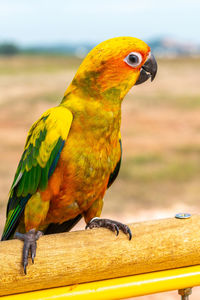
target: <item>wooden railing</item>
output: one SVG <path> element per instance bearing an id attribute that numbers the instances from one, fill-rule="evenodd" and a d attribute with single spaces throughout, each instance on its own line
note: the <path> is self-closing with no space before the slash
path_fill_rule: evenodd
<path id="1" fill-rule="evenodd" d="M 122 232 L 117 237 L 107 229 L 97 229 L 44 236 L 39 239 L 35 264 L 29 263 L 27 270 L 27 275 L 24 275 L 21 260 L 23 242 L 16 240 L 0 242 L 0 296 L 4 299 L 75 299 L 119 299 L 172 290 L 178 290 L 200 285 L 200 216 L 193 216 L 187 219 L 167 219 L 130 224 L 133 235 L 131 242 Z"/>

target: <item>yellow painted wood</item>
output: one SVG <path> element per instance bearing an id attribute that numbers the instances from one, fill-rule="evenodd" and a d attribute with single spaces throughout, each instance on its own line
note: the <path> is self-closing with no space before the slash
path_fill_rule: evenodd
<path id="1" fill-rule="evenodd" d="M 182 289 L 188 287 L 194 287 L 200 285 L 200 265 L 196 266 L 164 271 L 162 271 L 119 278 L 76 285 L 33 292 L 2 297 L 1 300 L 24 300 L 22 299 L 36 300 L 65 299 L 70 300 L 74 299 L 79 300 L 107 300 L 122 299 L 132 297 L 140 296 L 174 290 Z"/>
<path id="2" fill-rule="evenodd" d="M 98 229 L 45 236 L 41 237 L 38 243 L 37 254 L 34 265 L 30 262 L 27 270 L 29 275 L 24 276 L 21 264 L 22 249 L 23 243 L 17 240 L 8 241 L 0 243 L 0 295 L 4 295 L 76 284 L 145 273 L 196 265 L 200 265 L 200 236 L 199 232 L 200 224 L 200 216 L 194 216 L 189 219 L 168 219 L 144 222 L 129 225 L 133 233 L 133 237 L 131 241 L 121 232 L 117 238 L 113 233 L 106 229 Z"/>

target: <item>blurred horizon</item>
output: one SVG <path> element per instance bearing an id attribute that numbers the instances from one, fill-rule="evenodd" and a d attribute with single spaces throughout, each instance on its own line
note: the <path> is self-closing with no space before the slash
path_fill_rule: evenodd
<path id="1" fill-rule="evenodd" d="M 37 54 L 39 55 L 44 54 L 63 55 L 74 56 L 80 58 L 84 58 L 91 49 L 96 46 L 96 43 L 77 42 L 53 43 L 45 44 L 45 43 L 29 45 L 26 46 L 11 42 L 0 42 L 0 55 L 33 54 Z M 151 51 L 158 57 L 172 58 L 180 56 L 200 56 L 200 45 L 176 40 L 168 37 L 163 37 L 159 38 L 155 38 L 146 42 L 151 47 Z"/>
<path id="2" fill-rule="evenodd" d="M 100 39 L 96 41 L 90 40 L 71 40 L 51 41 L 47 41 L 49 42 L 43 41 L 34 41 L 30 43 L 24 43 L 11 38 L 3 39 L 2 38 L 0 34 L 0 44 L 5 44 L 10 43 L 15 45 L 23 49 L 35 47 L 39 47 L 50 46 L 50 47 L 60 45 L 92 45 L 94 46 L 108 39 L 109 39 L 122 36 L 122 35 L 114 35 L 106 38 L 107 39 Z M 181 40 L 181 39 L 173 37 L 172 35 L 167 35 L 164 34 L 160 35 L 156 35 L 143 40 L 147 43 L 150 43 L 156 41 L 168 41 L 179 44 L 188 45 L 194 45 L 198 47 L 200 46 L 200 41 L 192 41 L 188 39 Z M 130 36 L 135 37 L 139 39 L 143 39 L 140 37 L 135 35 L 123 35 L 124 36 Z"/>

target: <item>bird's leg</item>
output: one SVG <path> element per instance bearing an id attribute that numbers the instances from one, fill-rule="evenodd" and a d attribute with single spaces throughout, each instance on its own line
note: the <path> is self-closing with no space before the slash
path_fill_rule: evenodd
<path id="1" fill-rule="evenodd" d="M 34 259 L 36 255 L 37 242 L 36 244 L 36 242 L 43 233 L 40 231 L 36 231 L 35 229 L 31 229 L 31 230 L 24 234 L 17 232 L 15 233 L 14 238 L 24 241 L 23 252 L 22 264 L 24 269 L 24 273 L 27 274 L 27 273 L 26 269 L 28 264 L 28 260 L 29 250 L 31 254 L 32 263 L 34 263 Z"/>
<path id="2" fill-rule="evenodd" d="M 132 237 L 132 234 L 130 228 L 126 225 L 117 221 L 112 220 L 108 219 L 103 219 L 95 217 L 96 218 L 91 219 L 89 223 L 86 225 L 86 229 L 88 228 L 92 229 L 93 228 L 99 228 L 101 227 L 106 228 L 114 232 L 116 232 L 116 236 L 117 235 L 119 234 L 119 230 L 121 230 L 124 234 L 128 234 L 129 238 L 130 241 Z"/>

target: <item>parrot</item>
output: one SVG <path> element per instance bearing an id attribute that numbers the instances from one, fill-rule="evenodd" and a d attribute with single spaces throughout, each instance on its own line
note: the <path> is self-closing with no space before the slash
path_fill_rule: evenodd
<path id="1" fill-rule="evenodd" d="M 60 104 L 47 110 L 31 127 L 28 133 L 23 153 L 19 162 L 10 191 L 7 207 L 6 221 L 1 240 L 3 241 L 15 238 L 24 241 L 22 263 L 25 275 L 27 271 L 29 252 L 33 263 L 36 255 L 37 241 L 41 235 L 66 232 L 72 229 L 83 216 L 87 228 L 106 228 L 118 235 L 120 230 L 131 239 L 132 235 L 130 228 L 121 222 L 100 218 L 103 205 L 103 200 L 106 190 L 110 187 L 117 177 L 119 172 L 122 158 L 122 146 L 120 130 L 121 120 L 121 104 L 125 96 L 133 86 L 141 84 L 149 79 L 154 80 L 157 72 L 157 63 L 148 44 L 137 38 L 125 36 L 112 38 L 102 42 L 92 49 L 86 56 L 65 92 Z"/>

